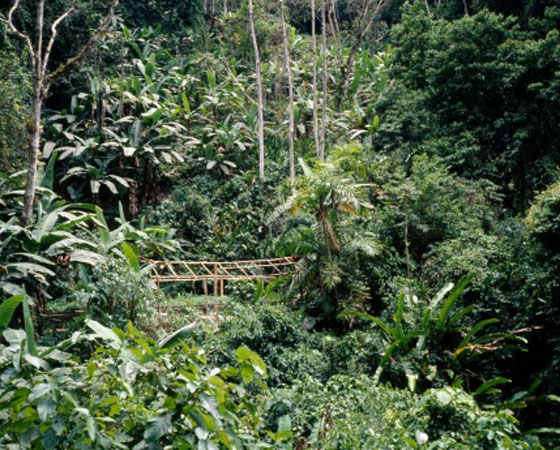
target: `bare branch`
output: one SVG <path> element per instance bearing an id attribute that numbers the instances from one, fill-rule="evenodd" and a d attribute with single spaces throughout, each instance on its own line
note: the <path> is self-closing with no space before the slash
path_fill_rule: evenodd
<path id="1" fill-rule="evenodd" d="M 35 58 L 35 52 L 33 46 L 29 37 L 25 34 L 17 29 L 13 22 L 13 15 L 19 6 L 21 0 L 15 0 L 15 1 L 8 14 L 8 19 L 0 19 L 0 21 L 6 23 L 13 33 L 25 41 L 30 53 L 31 58 Z"/>
<path id="2" fill-rule="evenodd" d="M 71 8 L 52 23 L 51 30 L 51 36 L 48 44 L 43 58 L 42 72 L 43 76 L 46 72 L 48 63 L 50 56 L 58 31 L 58 27 L 63 20 L 71 14 L 74 10 L 74 8 Z"/>
<path id="3" fill-rule="evenodd" d="M 47 90 L 54 80 L 66 72 L 71 67 L 81 61 L 97 40 L 105 36 L 108 32 L 107 30 L 115 14 L 115 11 L 120 1 L 121 0 L 114 0 L 105 18 L 96 31 L 90 38 L 88 41 L 80 50 L 76 55 L 70 58 L 64 63 L 63 63 L 46 77 L 45 78 L 45 86 Z"/>
<path id="4" fill-rule="evenodd" d="M 374 22 L 374 20 L 378 15 L 384 3 L 384 0 L 379 0 L 372 15 L 370 16 L 369 21 L 361 34 L 362 37 L 368 33 L 371 27 Z"/>
<path id="5" fill-rule="evenodd" d="M 425 5 L 427 12 L 428 16 L 431 16 L 431 11 L 429 5 L 429 1 L 427 0 L 425 0 Z"/>
<path id="6" fill-rule="evenodd" d="M 362 15 L 359 20 L 357 34 L 354 43 L 350 51 L 343 74 L 342 94 L 343 98 L 347 92 L 354 62 L 363 38 L 369 31 L 380 11 L 383 5 L 385 0 L 378 0 L 375 8 L 363 26 L 365 20 L 370 8 L 375 0 L 369 0 L 365 7 Z"/>

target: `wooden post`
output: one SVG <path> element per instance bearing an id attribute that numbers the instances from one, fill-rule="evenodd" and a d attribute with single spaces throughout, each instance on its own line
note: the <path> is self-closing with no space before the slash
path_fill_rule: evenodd
<path id="1" fill-rule="evenodd" d="M 161 307 L 161 301 L 158 301 L 158 313 L 161 319 L 162 312 Z M 157 283 L 156 281 L 158 293 L 160 293 L 160 280 L 161 279 L 157 278 Z"/>
<path id="2" fill-rule="evenodd" d="M 220 282 L 220 296 L 223 297 L 224 295 L 224 279 L 221 279 Z"/>
<path id="3" fill-rule="evenodd" d="M 217 264 L 215 264 L 214 267 L 214 297 L 218 297 L 218 287 L 217 270 Z"/>
<path id="4" fill-rule="evenodd" d="M 203 287 L 204 295 L 207 296 L 208 296 L 208 290 L 207 281 L 205 278 L 203 281 Z"/>

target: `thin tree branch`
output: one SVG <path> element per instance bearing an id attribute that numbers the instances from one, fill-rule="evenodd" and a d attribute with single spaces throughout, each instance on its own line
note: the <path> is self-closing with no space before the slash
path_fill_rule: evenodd
<path id="1" fill-rule="evenodd" d="M 378 0 L 375 8 L 363 28 L 361 28 L 365 18 L 371 6 L 375 0 L 369 0 L 364 9 L 364 12 L 360 18 L 358 26 L 357 34 L 346 63 L 346 67 L 344 71 L 343 82 L 342 97 L 345 97 L 347 92 L 352 69 L 357 52 L 365 35 L 367 34 L 384 4 L 384 0 Z"/>
<path id="2" fill-rule="evenodd" d="M 427 12 L 428 16 L 431 16 L 431 11 L 429 5 L 429 0 L 425 0 L 425 5 Z"/>
<path id="3" fill-rule="evenodd" d="M 8 13 L 8 19 L 0 19 L 4 23 L 8 25 L 12 32 L 25 41 L 30 53 L 31 58 L 35 58 L 35 52 L 31 40 L 28 35 L 25 34 L 17 29 L 13 22 L 13 15 L 19 6 L 21 0 L 15 0 L 15 1 Z"/>
<path id="4" fill-rule="evenodd" d="M 45 86 L 47 90 L 54 80 L 66 72 L 69 68 L 82 60 L 97 40 L 107 34 L 107 30 L 115 14 L 115 11 L 120 1 L 121 0 L 114 0 L 105 18 L 96 31 L 76 55 L 70 58 L 47 76 L 45 78 Z"/>
<path id="5" fill-rule="evenodd" d="M 338 66 L 342 66 L 342 50 L 341 46 L 340 35 L 336 10 L 335 0 L 332 0 L 331 7 L 330 5 L 328 16 L 329 23 L 331 28 L 337 51 Z"/>
<path id="6" fill-rule="evenodd" d="M 361 34 L 361 38 L 366 35 L 369 31 L 374 22 L 375 17 L 379 14 L 380 10 L 384 3 L 384 0 L 379 0 L 374 11 L 369 20 L 369 21 Z"/>
<path id="7" fill-rule="evenodd" d="M 51 36 L 49 41 L 44 55 L 42 69 L 42 73 L 45 74 L 47 69 L 47 66 L 53 46 L 58 32 L 58 27 L 63 20 L 71 14 L 74 10 L 74 8 L 71 8 L 52 23 L 51 30 Z"/>

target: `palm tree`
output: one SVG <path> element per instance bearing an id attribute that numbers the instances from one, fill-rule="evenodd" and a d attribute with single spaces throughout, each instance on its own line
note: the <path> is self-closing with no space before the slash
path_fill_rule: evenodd
<path id="1" fill-rule="evenodd" d="M 356 227 L 356 218 L 367 213 L 371 206 L 367 200 L 367 184 L 357 182 L 357 177 L 346 167 L 344 159 L 348 157 L 347 149 L 340 149 L 329 156 L 324 163 L 318 161 L 314 169 L 300 159 L 303 175 L 296 179 L 295 190 L 289 198 L 273 214 L 270 221 L 277 222 L 284 218 L 286 226 L 274 245 L 277 252 L 284 255 L 298 256 L 299 274 L 293 278 L 292 291 L 296 289 L 303 291 L 317 289 L 322 293 L 323 301 L 320 306 L 330 319 L 351 301 L 363 301 L 368 297 L 367 288 L 360 282 L 359 259 L 363 257 L 370 258 L 378 254 L 380 246 L 374 234 Z"/>

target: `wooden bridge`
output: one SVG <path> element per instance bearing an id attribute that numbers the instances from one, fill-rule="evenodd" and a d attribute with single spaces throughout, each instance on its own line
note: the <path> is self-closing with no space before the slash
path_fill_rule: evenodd
<path id="1" fill-rule="evenodd" d="M 193 282 L 196 287 L 196 282 L 202 282 L 204 294 L 208 296 L 208 282 L 213 283 L 214 296 L 224 296 L 224 283 L 228 280 L 266 280 L 271 281 L 279 277 L 296 273 L 296 262 L 294 257 L 284 257 L 281 258 L 220 262 L 216 261 L 149 261 L 152 265 L 151 275 L 159 288 L 161 283 L 178 282 Z"/>

